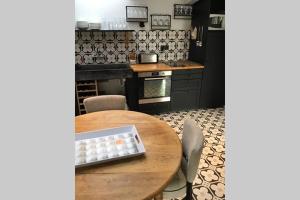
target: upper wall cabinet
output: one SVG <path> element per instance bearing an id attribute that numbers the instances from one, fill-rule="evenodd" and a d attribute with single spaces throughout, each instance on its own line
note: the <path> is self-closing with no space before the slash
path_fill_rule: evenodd
<path id="1" fill-rule="evenodd" d="M 211 14 L 224 14 L 225 12 L 225 0 L 200 0 L 193 4 L 192 21 L 192 26 L 193 30 L 192 35 L 193 36 L 190 42 L 190 47 L 189 58 L 194 61 L 204 64 L 206 57 L 206 49 L 207 37 L 208 29 L 212 22 L 210 19 Z M 220 20 L 216 22 L 213 23 L 217 25 L 222 24 Z"/>
<path id="2" fill-rule="evenodd" d="M 225 14 L 225 0 L 211 0 L 210 10 L 210 14 Z"/>

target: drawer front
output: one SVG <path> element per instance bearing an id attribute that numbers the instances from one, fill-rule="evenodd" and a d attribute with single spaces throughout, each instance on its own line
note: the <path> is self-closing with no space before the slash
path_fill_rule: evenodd
<path id="1" fill-rule="evenodd" d="M 192 70 L 179 70 L 173 71 L 172 76 L 172 80 L 190 79 L 202 79 L 203 70 L 201 69 L 194 69 Z"/>
<path id="2" fill-rule="evenodd" d="M 159 103 L 140 104 L 139 107 L 139 112 L 141 112 L 149 114 L 157 114 L 165 112 L 169 112 L 170 110 L 170 106 L 171 106 L 170 102 L 161 102 Z M 172 102 L 172 99 L 171 100 Z"/>
<path id="3" fill-rule="evenodd" d="M 202 69 L 190 69 L 188 70 L 173 70 L 173 74 L 177 75 L 188 74 L 196 73 L 200 73 L 204 70 Z"/>
<path id="4" fill-rule="evenodd" d="M 199 88 L 200 90 L 201 84 L 201 79 L 186 79 L 182 80 L 176 80 L 172 81 L 172 91 L 188 89 L 194 89 Z"/>
<path id="5" fill-rule="evenodd" d="M 188 78 L 193 79 L 202 79 L 203 75 L 202 71 L 201 73 L 196 73 L 190 74 L 190 77 Z"/>
<path id="6" fill-rule="evenodd" d="M 173 72 L 172 76 L 172 80 L 178 80 L 189 79 L 190 75 L 188 74 L 176 74 L 175 76 Z"/>
<path id="7" fill-rule="evenodd" d="M 172 91 L 186 89 L 187 87 L 188 89 L 190 85 L 189 80 L 175 80 L 177 81 L 172 81 L 171 87 L 172 89 Z"/>
<path id="8" fill-rule="evenodd" d="M 200 88 L 201 86 L 202 79 L 193 79 L 189 80 L 189 82 L 190 88 Z"/>

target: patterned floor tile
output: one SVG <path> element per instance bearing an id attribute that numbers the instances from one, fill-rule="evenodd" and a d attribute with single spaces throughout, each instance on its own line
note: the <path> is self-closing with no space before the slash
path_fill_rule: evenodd
<path id="1" fill-rule="evenodd" d="M 192 110 L 176 112 L 165 113 L 155 116 L 169 124 L 176 132 L 179 138 L 182 139 L 182 133 L 183 125 L 184 121 L 188 118 L 193 118 L 202 129 L 205 139 L 204 146 L 200 161 L 197 175 L 193 183 L 193 200 L 225 200 L 225 112 L 224 108 L 217 108 L 215 109 L 205 109 Z M 175 200 L 181 200 L 180 198 Z"/>

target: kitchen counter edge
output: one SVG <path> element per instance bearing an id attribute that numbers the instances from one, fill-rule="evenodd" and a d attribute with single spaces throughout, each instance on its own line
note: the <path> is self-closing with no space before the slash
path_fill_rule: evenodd
<path id="1" fill-rule="evenodd" d="M 157 63 L 155 64 L 134 64 L 130 65 L 131 69 L 135 72 L 146 72 L 161 71 L 165 71 L 182 70 L 199 69 L 204 69 L 205 67 L 205 66 L 198 63 L 192 64 L 188 66 L 180 67 L 174 67 L 161 63 Z"/>

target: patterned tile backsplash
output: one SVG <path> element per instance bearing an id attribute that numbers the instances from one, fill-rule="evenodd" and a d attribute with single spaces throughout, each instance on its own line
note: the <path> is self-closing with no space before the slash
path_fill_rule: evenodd
<path id="1" fill-rule="evenodd" d="M 189 47 L 190 31 L 180 30 L 151 30 L 149 31 L 141 30 L 139 31 L 127 32 L 128 41 L 126 46 L 126 32 L 75 32 L 75 64 L 88 64 L 111 63 L 121 63 L 128 62 L 128 56 L 130 52 L 135 51 L 137 54 L 142 53 L 158 53 L 160 62 L 161 61 L 188 59 L 188 51 Z M 168 50 L 160 51 L 160 45 L 168 45 Z"/>

